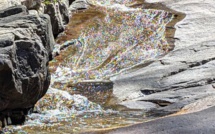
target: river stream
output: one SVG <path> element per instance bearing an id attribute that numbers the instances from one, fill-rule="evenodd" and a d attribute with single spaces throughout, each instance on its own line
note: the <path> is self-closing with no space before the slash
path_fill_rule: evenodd
<path id="1" fill-rule="evenodd" d="M 147 111 L 137 109 L 133 110 L 117 104 L 117 100 L 112 93 L 113 84 L 110 80 L 116 76 L 125 73 L 148 60 L 151 60 L 166 54 L 171 48 L 165 37 L 166 33 L 166 25 L 173 19 L 174 15 L 164 10 L 148 9 L 142 9 L 143 2 L 135 0 L 89 0 L 90 5 L 89 9 L 73 13 L 70 23 L 67 26 L 65 32 L 56 39 L 57 44 L 55 47 L 70 46 L 61 51 L 60 55 L 56 56 L 54 60 L 50 62 L 50 68 L 52 79 L 50 87 L 47 93 L 36 105 L 33 113 L 27 116 L 27 121 L 22 126 L 9 126 L 3 129 L 5 133 L 17 133 L 21 134 L 29 133 L 33 134 L 66 133 L 76 133 L 88 131 L 93 131 L 99 129 L 120 127 L 146 121 L 153 118 Z"/>

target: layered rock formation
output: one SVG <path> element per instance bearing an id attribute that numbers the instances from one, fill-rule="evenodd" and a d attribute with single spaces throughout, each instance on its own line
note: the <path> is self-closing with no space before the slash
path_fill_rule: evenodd
<path id="1" fill-rule="evenodd" d="M 65 25 L 69 22 L 70 16 L 71 15 L 70 12 L 72 11 L 76 11 L 80 9 L 84 9 L 87 8 L 87 2 L 84 0 L 60 0 L 60 1 L 47 4 L 44 4 L 42 3 L 39 10 L 40 13 L 47 14 L 51 17 L 51 22 L 54 36 L 57 37 L 59 33 L 63 32 L 65 28 Z M 29 0 L 25 0 L 27 1 Z"/>
<path id="2" fill-rule="evenodd" d="M 215 98 L 215 91 L 213 86 L 212 86 L 215 81 L 215 53 L 214 55 L 215 48 L 214 31 L 213 27 L 215 27 L 214 19 L 215 15 L 214 10 L 214 6 L 215 2 L 211 0 L 202 1 L 198 0 L 194 4 L 194 0 L 189 1 L 183 0 L 179 1 L 175 0 L 156 0 L 152 1 L 150 0 L 149 3 L 157 2 L 161 2 L 168 7 L 177 11 L 185 13 L 186 15 L 185 19 L 175 25 L 176 30 L 174 38 L 175 38 L 175 48 L 170 53 L 148 65 L 135 71 L 117 77 L 114 81 L 114 95 L 118 98 L 120 103 L 131 108 L 151 110 L 158 110 L 170 112 L 174 112 L 177 111 L 186 105 L 191 103 L 195 104 L 195 100 L 200 100 L 207 97 Z M 215 99 L 210 99 L 211 101 Z"/>
<path id="3" fill-rule="evenodd" d="M 27 109 L 33 107 L 36 102 L 45 94 L 49 86 L 50 80 L 50 76 L 48 70 L 48 62 L 52 56 L 52 52 L 54 45 L 54 40 L 52 32 L 51 27 L 50 19 L 48 15 L 29 15 L 27 9 L 23 6 L 17 6 L 15 7 L 11 7 L 0 11 L 0 91 L 0 108 L 1 114 L 3 113 L 8 114 L 8 111 L 12 111 L 16 110 Z"/>
<path id="4" fill-rule="evenodd" d="M 45 4 L 40 0 L 36 1 L 30 0 L 2 0 L 0 3 L 0 74 L 0 119 L 4 125 L 13 123 L 14 124 L 18 124 L 24 122 L 24 116 L 29 110 L 33 108 L 35 103 L 46 93 L 50 83 L 50 77 L 48 69 L 48 63 L 53 56 L 52 53 L 55 44 L 54 37 L 64 30 L 64 25 L 69 22 L 69 5 L 75 0 L 64 0 L 54 3 Z M 9 117 L 11 118 L 4 118 Z"/>
<path id="5" fill-rule="evenodd" d="M 0 9 L 6 9 L 6 8 L 18 5 L 22 5 L 26 6 L 28 10 L 32 10 L 40 14 L 47 14 L 51 17 L 51 21 L 53 33 L 55 36 L 55 37 L 60 33 L 64 31 L 65 26 L 69 21 L 70 15 L 69 17 L 70 9 L 70 5 L 76 0 L 61 0 L 57 2 L 43 3 L 43 1 L 41 0 L 36 0 L 38 1 L 32 0 L 4 0 L 0 1 Z M 76 7 L 74 4 L 72 7 Z M 78 2 L 80 2 L 79 0 Z"/>

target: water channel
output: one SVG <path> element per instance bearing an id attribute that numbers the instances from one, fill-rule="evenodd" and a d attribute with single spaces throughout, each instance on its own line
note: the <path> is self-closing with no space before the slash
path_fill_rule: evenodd
<path id="1" fill-rule="evenodd" d="M 148 60 L 155 59 L 168 53 L 173 47 L 174 42 L 171 38 L 175 32 L 173 27 L 176 22 L 182 18 L 173 12 L 160 4 L 154 5 L 148 4 L 140 0 L 89 0 L 90 5 L 88 9 L 74 12 L 71 17 L 70 23 L 66 26 L 66 30 L 56 40 L 59 47 L 63 46 L 67 46 L 54 60 L 50 62 L 50 70 L 52 78 L 51 84 L 47 93 L 35 106 L 35 113 L 29 115 L 26 123 L 20 126 L 9 126 L 3 129 L 5 133 L 19 133 L 44 134 L 75 133 L 120 127 L 142 122 L 155 118 L 156 116 L 147 111 L 136 109 L 129 109 L 123 106 L 117 104 L 117 100 L 112 93 L 113 84 L 110 79 L 117 75 L 125 73 L 138 67 Z"/>

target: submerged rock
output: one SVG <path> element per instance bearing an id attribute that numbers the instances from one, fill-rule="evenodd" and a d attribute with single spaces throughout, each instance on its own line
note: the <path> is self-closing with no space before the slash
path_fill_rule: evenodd
<path id="1" fill-rule="evenodd" d="M 33 107 L 36 102 L 45 94 L 48 88 L 50 81 L 50 77 L 48 69 L 48 62 L 52 56 L 51 54 L 53 49 L 54 41 L 49 16 L 45 15 L 29 15 L 27 9 L 23 6 L 16 6 L 0 11 L 0 111 L 4 113 L 5 112 L 14 110 L 19 109 L 25 109 Z"/>

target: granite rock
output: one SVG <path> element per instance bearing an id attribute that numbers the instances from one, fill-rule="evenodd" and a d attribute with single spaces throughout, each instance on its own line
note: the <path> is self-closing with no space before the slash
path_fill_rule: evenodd
<path id="1" fill-rule="evenodd" d="M 186 14 L 186 17 L 175 25 L 176 30 L 173 38 L 175 39 L 175 48 L 166 55 L 154 61 L 150 64 L 129 73 L 120 75 L 114 79 L 114 84 L 113 93 L 123 105 L 127 105 L 126 103 L 130 104 L 130 101 L 140 101 L 149 102 L 153 104 L 157 104 L 158 107 L 152 108 L 154 110 L 161 110 L 169 112 L 175 112 L 179 110 L 183 107 L 198 100 L 206 97 L 215 95 L 215 91 L 212 85 L 215 81 L 215 38 L 214 40 L 215 31 L 213 27 L 215 27 L 215 15 L 214 8 L 215 2 L 212 0 L 200 1 L 202 0 L 192 0 L 188 1 L 184 0 L 179 1 L 177 0 L 148 0 L 145 2 L 153 3 L 160 2 L 169 8 Z M 142 107 L 143 106 L 138 106 L 135 108 Z"/>
<path id="2" fill-rule="evenodd" d="M 9 111 L 17 109 L 23 109 L 33 107 L 36 102 L 45 94 L 49 86 L 50 81 L 50 77 L 48 69 L 48 63 L 52 56 L 51 54 L 53 49 L 54 44 L 54 40 L 52 32 L 51 27 L 50 19 L 48 15 L 29 15 L 27 10 L 25 6 L 14 6 L 0 11 L 0 76 L 0 111 Z"/>

